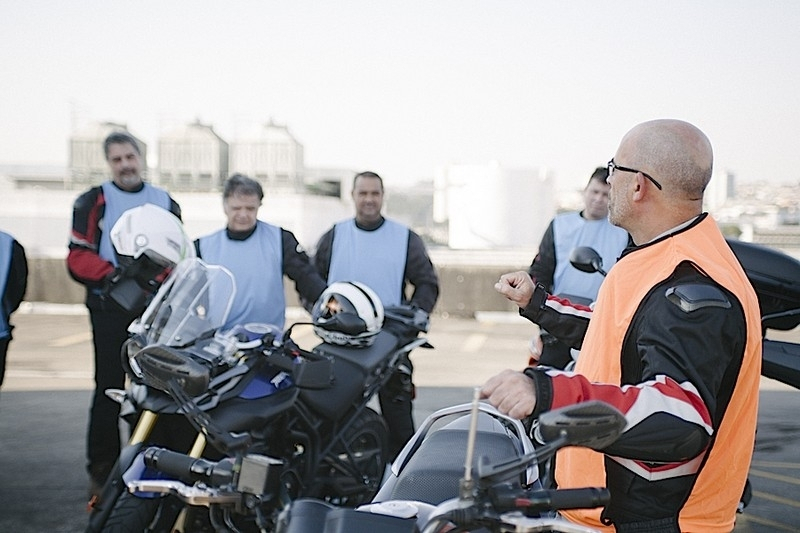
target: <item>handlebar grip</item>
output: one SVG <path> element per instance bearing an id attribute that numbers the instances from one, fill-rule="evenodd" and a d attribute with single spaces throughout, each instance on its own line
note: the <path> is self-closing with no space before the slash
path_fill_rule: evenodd
<path id="1" fill-rule="evenodd" d="M 571 509 L 581 509 L 601 507 L 607 504 L 610 500 L 610 494 L 608 490 L 603 488 L 553 489 L 521 490 L 508 485 L 494 488 L 492 492 L 492 502 L 496 509 L 501 511 L 522 510 L 526 513 L 534 514 L 545 511 L 551 511 Z"/>
<path id="2" fill-rule="evenodd" d="M 608 490 L 603 488 L 579 488 L 577 489 L 564 489 L 551 491 L 550 502 L 552 510 L 573 509 L 580 509 L 602 507 L 609 503 L 610 499 L 610 494 Z"/>
<path id="3" fill-rule="evenodd" d="M 143 457 L 145 465 L 168 475 L 173 476 L 182 481 L 189 482 L 201 481 L 215 483 L 231 479 L 232 469 L 229 463 L 222 462 L 218 463 L 200 458 L 196 458 L 163 448 L 150 447 L 145 450 Z"/>

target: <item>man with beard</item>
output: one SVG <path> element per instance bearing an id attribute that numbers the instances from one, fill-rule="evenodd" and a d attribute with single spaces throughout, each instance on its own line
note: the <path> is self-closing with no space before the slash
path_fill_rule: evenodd
<path id="1" fill-rule="evenodd" d="M 95 356 L 95 388 L 90 411 L 87 440 L 87 467 L 90 478 L 90 498 L 98 495 L 119 454 L 121 445 L 118 425 L 119 405 L 104 394 L 105 389 L 124 387 L 125 376 L 121 363 L 121 348 L 128 335 L 127 328 L 138 314 L 123 309 L 107 298 L 107 289 L 119 266 L 110 237 L 111 228 L 126 210 L 149 203 L 168 210 L 180 218 L 180 207 L 164 190 L 144 182 L 141 173 L 143 163 L 139 146 L 135 138 L 125 132 L 113 132 L 105 140 L 103 146 L 106 160 L 111 170 L 112 179 L 90 189 L 77 198 L 73 207 L 73 217 L 67 265 L 71 277 L 86 286 L 86 305 L 89 311 Z"/>
<path id="2" fill-rule="evenodd" d="M 570 306 L 570 302 L 552 297 L 523 271 L 503 275 L 494 288 L 520 307 L 521 314 L 582 351 L 573 373 L 533 366 L 522 372 L 507 370 L 487 380 L 481 394 L 502 412 L 531 421 L 548 410 L 589 400 L 603 400 L 624 413 L 628 422 L 620 437 L 600 453 L 584 448 L 567 448 L 558 453 L 555 478 L 559 488 L 607 486 L 612 499 L 605 509 L 563 511 L 567 518 L 582 525 L 624 533 L 696 531 L 719 533 L 732 531 L 754 448 L 761 361 L 761 330 L 758 300 L 748 279 L 712 217 L 702 211 L 703 194 L 712 174 L 712 147 L 706 136 L 696 127 L 680 120 L 656 120 L 639 124 L 624 136 L 614 157 L 608 164 L 610 189 L 609 220 L 628 231 L 634 245 L 627 248 L 601 285 L 594 310 Z"/>

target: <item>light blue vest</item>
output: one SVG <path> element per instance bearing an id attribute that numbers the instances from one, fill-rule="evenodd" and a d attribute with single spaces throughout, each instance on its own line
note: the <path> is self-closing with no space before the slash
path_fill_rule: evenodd
<path id="1" fill-rule="evenodd" d="M 105 207 L 102 224 L 99 256 L 117 266 L 117 259 L 110 238 L 111 229 L 125 211 L 148 203 L 156 205 L 169 211 L 171 207 L 171 200 L 167 192 L 161 189 L 145 183 L 143 189 L 137 192 L 124 191 L 117 187 L 110 180 L 101 185 L 105 200 Z"/>
<path id="2" fill-rule="evenodd" d="M 0 339 L 8 338 L 10 335 L 10 330 L 8 321 L 9 311 L 6 307 L 4 297 L 10 271 L 13 248 L 13 238 L 4 232 L 0 231 Z"/>
<path id="3" fill-rule="evenodd" d="M 338 281 L 357 281 L 367 285 L 376 292 L 384 306 L 399 305 L 402 301 L 402 294 L 406 264 L 409 233 L 408 228 L 396 222 L 386 219 L 380 227 L 373 231 L 362 230 L 357 227 L 354 218 L 335 224 L 328 280 L 328 284 Z"/>
<path id="4" fill-rule="evenodd" d="M 285 311 L 286 303 L 283 282 L 283 252 L 281 228 L 258 220 L 253 234 L 245 240 L 232 240 L 227 237 L 225 229 L 199 239 L 200 256 L 206 263 L 223 265 L 233 273 L 236 285 L 236 294 L 225 328 L 254 322 L 271 324 L 283 329 L 285 321 Z"/>
<path id="5" fill-rule="evenodd" d="M 610 223 L 607 218 L 596 220 L 586 220 L 576 212 L 557 215 L 553 223 L 556 258 L 553 293 L 577 296 L 594 301 L 604 277 L 598 273 L 585 273 L 573 267 L 569 262 L 570 253 L 576 246 L 591 246 L 602 256 L 603 270 L 607 272 L 617 260 L 628 241 L 628 235 L 626 231 Z"/>

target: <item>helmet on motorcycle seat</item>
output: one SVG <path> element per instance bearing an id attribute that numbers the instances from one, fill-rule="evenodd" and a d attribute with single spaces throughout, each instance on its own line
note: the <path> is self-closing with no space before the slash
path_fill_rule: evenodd
<path id="1" fill-rule="evenodd" d="M 349 281 L 332 283 L 319 297 L 312 311 L 312 319 L 316 335 L 325 342 L 333 344 L 362 347 L 371 345 L 375 336 L 383 326 L 384 308 L 377 294 L 365 284 Z"/>

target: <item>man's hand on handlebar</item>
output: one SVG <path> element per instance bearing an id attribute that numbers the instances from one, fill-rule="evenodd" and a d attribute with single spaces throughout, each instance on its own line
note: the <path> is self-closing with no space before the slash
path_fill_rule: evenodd
<path id="1" fill-rule="evenodd" d="M 533 380 L 521 372 L 509 370 L 504 370 L 487 381 L 481 388 L 481 397 L 487 400 L 501 412 L 517 419 L 521 420 L 531 415 L 536 404 L 536 392 Z"/>

